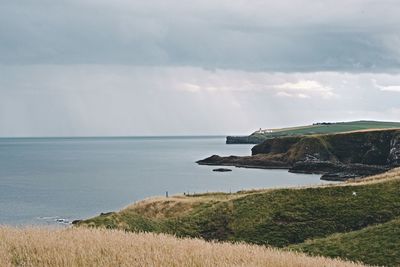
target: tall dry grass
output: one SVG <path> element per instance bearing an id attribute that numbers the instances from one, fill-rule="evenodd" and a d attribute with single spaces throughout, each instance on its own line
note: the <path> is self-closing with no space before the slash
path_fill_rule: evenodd
<path id="1" fill-rule="evenodd" d="M 312 267 L 329 266 L 362 266 L 352 263 L 319 257 L 314 258 L 301 254 L 277 250 L 259 246 L 243 244 L 217 243 L 208 242 L 197 239 L 179 239 L 172 236 L 143 233 L 136 234 L 113 230 L 77 228 L 60 229 L 28 228 L 20 229 L 9 227 L 0 227 L 0 266 L 47 266 L 51 267 L 62 266 L 275 266 L 308 266 Z"/>

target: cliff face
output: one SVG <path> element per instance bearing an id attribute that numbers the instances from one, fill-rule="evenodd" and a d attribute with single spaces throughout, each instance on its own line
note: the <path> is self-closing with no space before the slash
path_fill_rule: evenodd
<path id="1" fill-rule="evenodd" d="M 400 130 L 390 130 L 379 130 L 363 131 L 335 134 L 298 136 L 292 137 L 283 137 L 268 139 L 252 148 L 252 156 L 242 157 L 220 157 L 215 155 L 204 160 L 198 161 L 199 164 L 214 165 L 231 165 L 240 167 L 261 168 L 288 168 L 291 172 L 314 173 L 318 173 L 323 175 L 322 179 L 331 180 L 343 180 L 351 178 L 379 173 L 400 165 Z"/>
<path id="2" fill-rule="evenodd" d="M 390 150 L 388 158 L 389 164 L 393 165 L 400 166 L 400 134 L 397 134 L 391 141 L 390 146 Z"/>
<path id="3" fill-rule="evenodd" d="M 400 164 L 400 130 L 379 130 L 375 131 L 367 131 L 337 134 L 278 138 L 267 140 L 260 144 L 253 147 L 252 152 L 253 155 L 262 154 L 281 154 L 281 159 L 286 162 L 292 164 L 304 161 L 328 161 L 336 163 L 351 164 L 380 165 L 380 166 L 389 165 L 396 165 Z"/>

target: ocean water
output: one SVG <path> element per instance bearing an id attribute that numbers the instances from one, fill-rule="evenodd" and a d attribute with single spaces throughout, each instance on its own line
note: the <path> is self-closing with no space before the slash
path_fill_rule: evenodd
<path id="1" fill-rule="evenodd" d="M 245 189 L 305 185 L 322 183 L 317 175 L 295 174 L 289 173 L 285 170 L 269 170 L 234 168 L 232 172 L 220 173 L 211 171 L 216 167 L 196 165 L 195 161 L 214 154 L 225 155 L 250 155 L 251 145 L 225 145 L 225 137 L 134 137 L 130 138 L 0 138 L 0 224 L 21 225 L 55 225 L 71 222 L 72 220 L 86 218 L 105 212 L 118 210 L 136 201 L 153 196 L 164 196 L 168 190 L 169 195 L 181 193 L 196 193 L 214 191 L 233 192 Z"/>

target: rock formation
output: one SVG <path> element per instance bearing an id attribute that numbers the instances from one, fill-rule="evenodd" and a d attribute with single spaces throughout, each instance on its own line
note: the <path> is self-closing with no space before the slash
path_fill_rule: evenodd
<path id="1" fill-rule="evenodd" d="M 225 157 L 220 157 L 215 155 L 203 160 L 198 161 L 199 164 L 233 166 L 255 168 L 288 168 L 291 172 L 314 173 L 323 174 L 322 179 L 337 180 L 343 180 L 356 177 L 371 175 L 385 171 L 396 166 L 400 166 L 400 130 L 396 129 L 389 129 L 387 130 L 373 130 L 334 134 L 298 136 L 292 137 L 284 137 L 268 139 L 252 148 L 252 156 L 239 157 L 235 156 Z"/>

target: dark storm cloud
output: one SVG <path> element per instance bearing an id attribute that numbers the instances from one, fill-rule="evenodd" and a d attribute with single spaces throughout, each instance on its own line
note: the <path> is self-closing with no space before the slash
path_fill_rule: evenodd
<path id="1" fill-rule="evenodd" d="M 154 1 L 130 1 L 126 0 L 110 1 L 73 0 L 69 1 L 21 0 L 17 1 L 0 1 L 0 64 L 118 64 L 148 66 L 190 66 L 211 69 L 223 68 L 228 69 L 289 72 L 296 71 L 307 72 L 316 71 L 395 72 L 400 69 L 400 7 L 396 1 L 368 1 L 364 0 L 340 1 L 282 1 L 278 4 L 273 1 L 180 1 L 176 0 Z"/>

